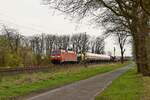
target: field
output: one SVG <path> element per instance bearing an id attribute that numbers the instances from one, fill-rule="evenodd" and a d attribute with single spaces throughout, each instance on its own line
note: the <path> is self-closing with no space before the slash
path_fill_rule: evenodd
<path id="1" fill-rule="evenodd" d="M 142 77 L 142 75 L 137 74 L 135 69 L 136 69 L 135 67 L 134 69 L 130 69 L 129 71 L 118 78 L 113 82 L 112 83 L 103 93 L 102 91 L 102 94 L 97 96 L 96 99 L 97 100 L 150 100 L 150 78 L 148 77 Z"/>
<path id="2" fill-rule="evenodd" d="M 124 66 L 129 64 L 129 62 L 127 62 L 124 64 L 117 63 L 113 64 L 108 64 L 98 65 L 86 68 L 82 66 L 78 67 L 59 68 L 56 69 L 52 71 L 42 72 L 32 73 L 28 73 L 20 74 L 9 76 L 5 76 L 1 77 L 0 84 L 0 97 L 4 99 L 13 99 L 19 96 L 23 96 L 28 94 L 32 92 L 33 93 L 44 91 L 58 87 L 77 81 L 88 78 L 97 74 L 108 72 Z"/>

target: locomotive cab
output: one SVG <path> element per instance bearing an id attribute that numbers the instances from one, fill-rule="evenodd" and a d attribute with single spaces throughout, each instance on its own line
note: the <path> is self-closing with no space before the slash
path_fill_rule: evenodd
<path id="1" fill-rule="evenodd" d="M 60 63 L 61 59 L 61 51 L 59 50 L 54 50 L 56 51 L 52 51 L 51 56 L 51 62 L 55 64 Z"/>

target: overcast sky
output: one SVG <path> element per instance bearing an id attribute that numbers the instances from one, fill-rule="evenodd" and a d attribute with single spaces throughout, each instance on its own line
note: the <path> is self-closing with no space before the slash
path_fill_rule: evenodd
<path id="1" fill-rule="evenodd" d="M 80 24 L 73 21 L 71 21 L 63 15 L 59 14 L 53 14 L 54 10 L 49 9 L 48 6 L 42 5 L 41 4 L 41 0 L 0 0 L 0 24 L 5 24 L 19 30 L 22 34 L 27 36 L 37 34 L 43 33 L 52 34 L 72 34 L 80 32 L 86 32 L 92 36 L 92 35 L 97 36 L 101 35 L 103 33 L 102 28 L 94 28 L 86 23 L 83 22 L 82 25 L 80 22 Z M 116 54 L 119 55 L 120 55 L 119 49 L 115 44 L 113 40 L 114 39 L 108 38 L 106 41 L 106 52 L 111 51 L 111 52 L 113 51 L 113 47 L 116 47 L 117 49 Z M 126 55 L 131 55 L 131 50 L 128 45 L 127 48 L 125 56 Z"/>

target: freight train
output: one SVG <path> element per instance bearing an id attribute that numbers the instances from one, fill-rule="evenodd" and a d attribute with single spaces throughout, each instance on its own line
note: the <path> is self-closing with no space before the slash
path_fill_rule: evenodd
<path id="1" fill-rule="evenodd" d="M 86 52 L 85 54 L 79 53 L 81 54 L 77 54 L 77 53 L 73 51 L 59 50 L 56 50 L 52 51 L 51 55 L 50 59 L 51 57 L 51 62 L 55 64 L 58 64 L 67 62 L 78 63 L 83 61 L 90 62 L 106 62 L 115 61 L 114 58 L 114 57 L 102 54 L 97 54 Z"/>

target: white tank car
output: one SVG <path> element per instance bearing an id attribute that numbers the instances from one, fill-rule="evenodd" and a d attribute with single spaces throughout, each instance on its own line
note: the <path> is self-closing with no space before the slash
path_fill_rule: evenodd
<path id="1" fill-rule="evenodd" d="M 99 54 L 90 53 L 86 53 L 85 58 L 87 60 L 98 60 L 107 61 L 111 60 L 111 57 L 107 55 Z"/>

